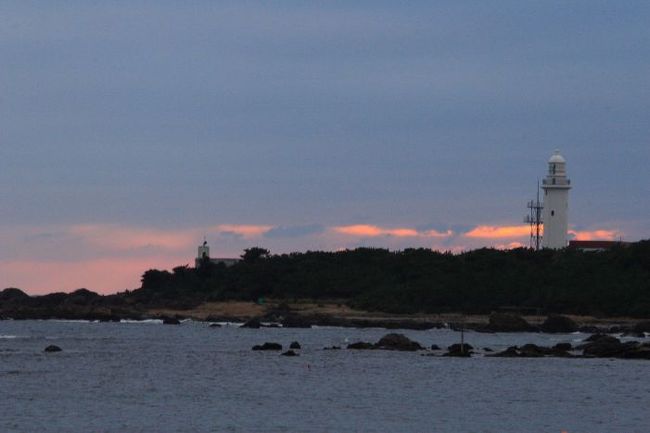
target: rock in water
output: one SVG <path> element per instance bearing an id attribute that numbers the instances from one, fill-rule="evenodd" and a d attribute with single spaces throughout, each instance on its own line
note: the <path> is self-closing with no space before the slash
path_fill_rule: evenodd
<path id="1" fill-rule="evenodd" d="M 46 352 L 59 352 L 63 350 L 58 346 L 54 345 L 49 345 L 43 350 Z"/>
<path id="2" fill-rule="evenodd" d="M 614 337 L 604 335 L 582 346 L 584 356 L 603 357 L 617 357 L 622 355 L 626 351 L 628 347 L 618 339 Z"/>
<path id="3" fill-rule="evenodd" d="M 281 322 L 283 327 L 290 328 L 311 328 L 312 324 L 310 318 L 301 316 L 297 314 L 287 314 Z"/>
<path id="4" fill-rule="evenodd" d="M 583 341 L 588 342 L 595 342 L 601 340 L 607 340 L 611 342 L 615 342 L 620 341 L 616 338 L 605 334 L 597 333 L 599 334 L 594 334 L 590 336 Z"/>
<path id="5" fill-rule="evenodd" d="M 356 342 L 354 343 L 348 344 L 347 348 L 349 349 L 366 350 L 374 349 L 374 345 L 370 343 L 366 342 Z"/>
<path id="6" fill-rule="evenodd" d="M 529 343 L 519 347 L 519 351 L 522 357 L 541 357 L 551 353 L 548 348 L 538 346 L 534 344 Z"/>
<path id="7" fill-rule="evenodd" d="M 645 338 L 645 332 L 639 332 L 632 330 L 630 331 L 626 331 L 621 335 L 624 337 L 644 338 Z"/>
<path id="8" fill-rule="evenodd" d="M 627 351 L 623 354 L 623 358 L 632 359 L 650 359 L 650 343 L 643 343 L 645 344 L 638 345 L 634 347 Z"/>
<path id="9" fill-rule="evenodd" d="M 267 351 L 271 350 L 274 351 L 278 351 L 282 350 L 282 345 L 278 343 L 271 342 L 267 342 L 261 345 L 257 345 L 253 346 L 252 350 L 257 351 Z"/>
<path id="10" fill-rule="evenodd" d="M 466 343 L 462 345 L 457 343 L 449 346 L 448 348 L 448 352 L 444 354 L 444 356 L 467 357 L 471 356 L 473 348 L 471 345 Z"/>
<path id="11" fill-rule="evenodd" d="M 521 356 L 517 346 L 511 346 L 501 352 L 499 352 L 495 354 L 488 355 L 486 356 L 495 357 L 519 357 Z"/>
<path id="12" fill-rule="evenodd" d="M 542 325 L 540 327 L 543 332 L 552 333 L 570 333 L 575 332 L 579 329 L 577 323 L 570 318 L 565 316 L 559 315 L 549 315 Z"/>
<path id="13" fill-rule="evenodd" d="M 643 332 L 644 333 L 650 333 L 650 321 L 644 321 L 637 323 L 634 328 L 634 331 L 639 333 Z"/>
<path id="14" fill-rule="evenodd" d="M 453 344 L 447 348 L 447 353 L 441 356 L 454 356 L 462 358 L 469 358 L 472 354 L 472 346 L 466 343 L 462 345 L 457 343 Z"/>
<path id="15" fill-rule="evenodd" d="M 301 349 L 301 345 L 296 341 L 295 341 L 291 343 L 289 347 L 291 349 Z"/>
<path id="16" fill-rule="evenodd" d="M 489 322 L 486 328 L 487 330 L 495 332 L 531 332 L 536 330 L 536 328 L 532 327 L 527 321 L 520 316 L 508 313 L 492 313 L 489 317 Z"/>
<path id="17" fill-rule="evenodd" d="M 282 353 L 281 356 L 287 356 L 291 357 L 300 356 L 297 353 L 292 350 L 288 350 L 288 351 Z"/>
<path id="18" fill-rule="evenodd" d="M 551 348 L 528 343 L 520 347 L 516 346 L 512 346 L 501 352 L 495 354 L 485 355 L 491 357 L 505 357 L 528 358 L 533 358 L 550 356 L 555 357 L 572 357 L 567 351 L 571 349 L 571 345 L 567 343 L 561 343 Z"/>
<path id="19" fill-rule="evenodd" d="M 246 328 L 257 329 L 261 327 L 261 323 L 259 318 L 256 317 L 249 320 L 242 325 L 241 324 L 241 328 Z"/>
<path id="20" fill-rule="evenodd" d="M 572 347 L 571 343 L 556 343 L 552 348 L 552 350 L 557 351 L 567 351 L 572 350 Z"/>
<path id="21" fill-rule="evenodd" d="M 583 325 L 578 328 L 578 331 L 582 333 L 589 333 L 593 334 L 600 333 L 604 332 L 604 330 L 596 326 L 590 325 Z"/>
<path id="22" fill-rule="evenodd" d="M 650 359 L 650 343 L 644 343 L 642 344 L 637 341 L 622 342 L 618 339 L 612 336 L 600 334 L 595 334 L 588 338 L 586 343 L 577 347 L 583 350 L 583 355 L 587 357 L 621 358 L 634 359 Z"/>
<path id="23" fill-rule="evenodd" d="M 163 317 L 162 320 L 163 320 L 163 324 L 168 325 L 180 325 L 180 321 L 178 319 L 171 317 Z"/>
<path id="24" fill-rule="evenodd" d="M 376 349 L 390 350 L 409 351 L 415 351 L 424 349 L 420 344 L 410 339 L 402 334 L 393 333 L 383 336 L 375 345 Z"/>

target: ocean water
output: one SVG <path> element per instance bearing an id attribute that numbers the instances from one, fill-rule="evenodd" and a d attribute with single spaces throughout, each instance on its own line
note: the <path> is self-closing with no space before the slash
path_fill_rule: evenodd
<path id="1" fill-rule="evenodd" d="M 240 329 L 235 326 L 210 328 L 204 323 L 186 322 L 177 327 L 158 323 L 96 323 L 45 321 L 0 321 L 0 432 L 455 432 L 585 432 L 650 432 L 650 361 L 597 359 L 507 359 L 480 357 L 466 359 L 422 356 L 422 352 L 323 350 L 326 346 L 341 345 L 360 340 L 374 342 L 389 331 L 378 329 L 322 328 L 308 329 Z M 496 350 L 527 343 L 546 345 L 580 341 L 586 335 L 486 334 L 467 332 L 464 340 L 478 348 L 488 346 Z M 448 330 L 410 331 L 399 331 L 427 346 L 435 343 L 442 347 L 459 341 L 459 333 Z M 294 339 L 302 344 L 299 357 L 284 357 L 275 352 L 252 352 L 251 347 L 271 340 L 287 347 Z M 62 347 L 63 353 L 43 353 L 43 349 L 52 343 Z"/>

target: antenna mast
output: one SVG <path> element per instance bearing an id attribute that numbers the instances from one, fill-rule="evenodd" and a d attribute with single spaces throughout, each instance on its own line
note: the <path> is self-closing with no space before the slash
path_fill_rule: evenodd
<path id="1" fill-rule="evenodd" d="M 524 217 L 524 222 L 530 224 L 530 248 L 537 250 L 539 250 L 542 236 L 541 232 L 542 220 L 542 212 L 543 206 L 540 200 L 540 192 L 539 179 L 537 185 L 537 192 L 536 199 L 528 202 L 527 207 L 529 210 L 529 214 Z"/>

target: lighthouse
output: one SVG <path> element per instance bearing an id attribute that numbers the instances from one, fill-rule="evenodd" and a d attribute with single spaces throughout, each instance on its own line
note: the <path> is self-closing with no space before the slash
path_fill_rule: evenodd
<path id="1" fill-rule="evenodd" d="M 206 240 L 204 240 L 203 244 L 198 247 L 197 259 L 197 263 L 198 262 L 205 259 L 209 259 L 210 257 L 210 250 Z"/>
<path id="2" fill-rule="evenodd" d="M 566 172 L 566 161 L 557 149 L 548 161 L 548 173 L 542 182 L 542 188 L 544 192 L 543 201 L 543 213 L 542 218 L 544 229 L 542 244 L 544 248 L 558 249 L 565 248 L 567 244 L 568 218 L 568 195 L 571 188 L 571 184 Z"/>

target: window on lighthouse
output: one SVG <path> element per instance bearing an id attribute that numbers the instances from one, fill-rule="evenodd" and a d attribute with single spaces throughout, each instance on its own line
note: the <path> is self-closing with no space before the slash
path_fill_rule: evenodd
<path id="1" fill-rule="evenodd" d="M 554 210 L 551 211 L 551 216 L 554 216 Z"/>

